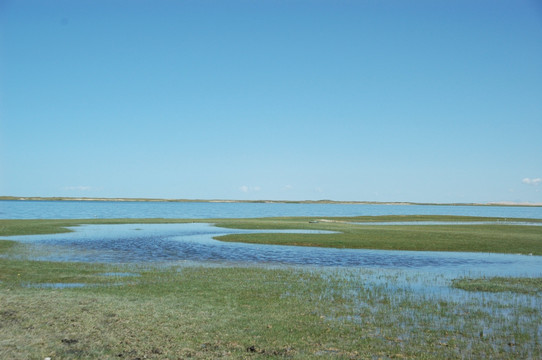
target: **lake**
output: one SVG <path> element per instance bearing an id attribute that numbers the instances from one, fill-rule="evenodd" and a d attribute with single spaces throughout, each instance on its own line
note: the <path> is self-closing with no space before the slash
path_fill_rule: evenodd
<path id="1" fill-rule="evenodd" d="M 0 201 L 0 219 L 78 219 L 101 218 L 186 218 L 195 219 L 218 218 L 243 218 L 297 216 L 320 216 L 324 217 L 341 216 L 417 215 L 454 215 L 511 218 L 531 218 L 542 219 L 542 207 L 488 206 L 409 205 L 337 204 L 303 204 L 281 203 L 229 203 L 207 202 L 138 202 L 116 201 Z"/>

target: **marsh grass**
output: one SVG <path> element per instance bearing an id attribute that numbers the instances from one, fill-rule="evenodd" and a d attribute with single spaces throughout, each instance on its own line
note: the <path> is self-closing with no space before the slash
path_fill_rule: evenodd
<path id="1" fill-rule="evenodd" d="M 286 268 L 280 269 L 221 267 L 180 267 L 158 268 L 139 266 L 104 266 L 66 263 L 62 264 L 21 261 L 9 262 L 1 260 L 3 278 L 0 284 L 0 357 L 9 359 L 52 358 L 70 359 L 85 358 L 171 359 L 188 358 L 323 358 L 415 358 L 419 359 L 452 358 L 539 358 L 542 354 L 540 344 L 540 297 L 516 297 L 512 294 L 488 296 L 466 296 L 452 300 L 437 294 L 421 293 L 404 284 L 404 275 L 399 272 L 384 272 L 349 269 Z M 28 288 L 26 283 L 67 281 L 63 273 L 71 274 L 69 280 L 101 285 L 70 289 Z M 96 280 L 106 271 L 136 273 L 140 275 L 123 284 L 116 283 L 119 279 Z M 431 285 L 442 280 L 408 275 L 411 281 Z"/>
<path id="2" fill-rule="evenodd" d="M 254 228 L 271 228 L 276 224 L 277 228 L 293 228 L 325 230 L 339 232 L 335 234 L 273 234 L 269 233 L 253 234 L 232 234 L 216 238 L 222 241 L 243 242 L 265 244 L 308 246 L 342 248 L 394 250 L 480 252 L 542 255 L 542 226 L 500 225 L 388 225 L 381 225 L 375 226 L 344 223 L 316 223 L 288 221 L 284 223 L 283 222 L 253 222 Z M 217 225 L 231 227 L 253 225 L 249 223 L 237 224 L 233 223 L 219 223 Z"/>
<path id="3" fill-rule="evenodd" d="M 404 271 L 297 267 L 268 268 L 262 267 L 122 265 L 29 261 L 17 256 L 25 251 L 24 244 L 0 240 L 0 359 L 75 359 L 88 358 L 153 359 L 212 359 L 221 358 L 244 359 L 284 358 L 301 359 L 380 359 L 404 358 L 417 359 L 533 359 L 542 357 L 542 297 L 537 293 L 463 291 L 452 287 L 450 280 L 438 275 Z M 236 225 L 269 228 L 304 228 L 341 231 L 346 234 L 343 240 L 362 241 L 368 230 L 355 225 L 336 223 L 309 223 L 308 218 L 216 222 L 224 226 Z M 88 221 L 29 221 L 10 221 L 0 221 L 0 235 L 39 232 L 51 232 Z M 511 236 L 507 249 L 514 253 L 514 237 L 536 237 L 537 230 L 532 233 L 513 226 L 504 237 Z M 461 234 L 473 242 L 476 234 L 489 233 L 489 237 L 497 235 L 493 228 L 475 230 L 476 225 Z M 35 287 L 40 284 L 75 284 L 89 285 L 77 288 Z M 396 230 L 405 236 L 411 231 L 423 233 L 417 226 Z M 456 226 L 447 229 L 434 229 L 443 240 Z M 530 246 L 540 247 L 539 238 Z M 122 220 L 112 220 L 105 223 L 118 223 Z M 319 238 L 327 235 L 310 235 Z"/>
<path id="4" fill-rule="evenodd" d="M 542 293 L 542 278 L 528 278 L 506 277 L 493 277 L 489 278 L 464 278 L 453 280 L 453 287 L 469 291 L 500 292 L 508 292 L 528 294 L 535 294 Z"/>
<path id="5" fill-rule="evenodd" d="M 2 254 L 6 253 L 19 243 L 16 243 L 18 242 L 7 240 L 0 240 L 0 254 Z"/>

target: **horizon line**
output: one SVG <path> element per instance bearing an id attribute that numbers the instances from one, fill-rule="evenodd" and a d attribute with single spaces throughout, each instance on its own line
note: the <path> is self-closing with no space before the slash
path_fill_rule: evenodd
<path id="1" fill-rule="evenodd" d="M 534 207 L 542 206 L 542 203 L 516 202 L 504 201 L 480 203 L 472 202 L 443 203 L 400 201 L 370 201 L 348 200 L 333 200 L 329 199 L 309 200 L 268 200 L 264 199 L 254 200 L 228 199 L 205 199 L 151 198 L 127 197 L 75 197 L 53 196 L 44 197 L 40 196 L 0 196 L 0 200 L 31 201 L 119 201 L 142 202 L 198 202 L 221 203 L 287 203 L 310 204 L 356 204 L 379 205 L 416 205 L 457 206 L 536 206 Z"/>

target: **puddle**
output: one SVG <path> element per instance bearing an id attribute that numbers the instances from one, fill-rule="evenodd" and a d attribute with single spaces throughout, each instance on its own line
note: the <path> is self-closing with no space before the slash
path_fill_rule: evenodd
<path id="1" fill-rule="evenodd" d="M 89 286 L 93 286 L 93 285 L 82 283 L 40 283 L 36 284 L 26 284 L 25 287 L 34 288 L 52 288 L 56 289 L 75 288 L 80 288 Z"/>
<path id="2" fill-rule="evenodd" d="M 141 275 L 137 273 L 133 273 L 115 272 L 109 272 L 105 273 L 97 274 L 99 276 L 121 277 L 140 277 Z"/>
<path id="3" fill-rule="evenodd" d="M 97 284 L 79 283 L 43 283 L 27 284 L 23 284 L 24 287 L 33 288 L 56 289 L 61 289 L 80 288 L 87 287 L 110 286 L 122 286 L 126 283 L 118 282 L 120 283 Z M 138 276 L 140 275 L 135 275 Z"/>

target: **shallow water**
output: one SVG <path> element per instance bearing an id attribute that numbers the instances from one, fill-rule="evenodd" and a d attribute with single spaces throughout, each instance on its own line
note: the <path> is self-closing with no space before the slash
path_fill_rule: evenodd
<path id="1" fill-rule="evenodd" d="M 27 284 L 26 287 L 35 288 L 48 288 L 59 289 L 80 288 L 90 286 L 89 284 L 83 283 L 38 283 L 34 284 Z"/>
<path id="2" fill-rule="evenodd" d="M 542 256 L 534 256 L 476 253 L 368 250 L 323 248 L 235 243 L 216 241 L 213 237 L 229 234 L 266 232 L 311 233 L 326 233 L 322 231 L 273 231 L 267 230 L 261 231 L 218 228 L 209 224 L 192 223 L 190 224 L 131 224 L 109 225 L 85 225 L 72 228 L 73 233 L 5 237 L 29 244 L 28 257 L 40 260 L 115 263 L 177 263 L 181 262 L 214 263 L 223 263 L 245 265 L 267 264 L 272 265 L 306 265 L 330 267 L 357 267 L 381 269 L 409 269 L 455 277 L 469 274 L 493 276 L 542 276 Z"/>
<path id="3" fill-rule="evenodd" d="M 96 274 L 99 275 L 110 277 L 139 277 L 142 275 L 138 273 L 122 272 L 106 272 L 108 273 Z"/>

